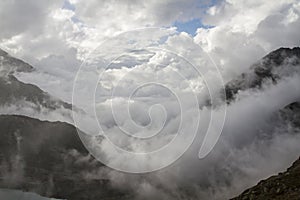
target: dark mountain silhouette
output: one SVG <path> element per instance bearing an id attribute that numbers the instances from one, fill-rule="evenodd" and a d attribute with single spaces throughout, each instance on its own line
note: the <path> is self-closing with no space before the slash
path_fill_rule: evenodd
<path id="1" fill-rule="evenodd" d="M 62 108 L 71 109 L 72 105 L 64 102 L 54 97 L 43 91 L 38 87 L 34 85 L 21 82 L 14 76 L 14 72 L 24 72 L 29 73 L 35 70 L 32 66 L 25 62 L 19 59 L 13 57 L 4 51 L 0 49 L 0 89 L 1 93 L 0 98 L 0 106 L 7 105 L 17 104 L 21 101 L 25 101 L 34 104 L 35 108 L 39 110 L 44 107 L 45 108 L 53 110 L 58 108 Z"/>
<path id="2" fill-rule="evenodd" d="M 61 122 L 52 122 L 42 121 L 23 116 L 9 115 L 0 115 L 0 175 L 0 188 L 16 189 L 33 192 L 41 195 L 47 197 L 72 200 L 87 199 L 91 200 L 111 198 L 112 199 L 126 199 L 125 192 L 111 188 L 109 180 L 101 178 L 97 175 L 97 171 L 104 167 L 101 163 L 94 159 L 88 152 L 83 145 L 76 131 L 75 127 L 69 124 Z"/>
<path id="3" fill-rule="evenodd" d="M 261 181 L 255 186 L 246 190 L 242 194 L 237 197 L 231 200 L 299 200 L 300 198 L 300 158 L 294 162 L 290 168 L 288 168 L 286 172 L 280 173 L 269 178 Z"/>
<path id="4" fill-rule="evenodd" d="M 240 195 L 232 200 L 286 200 L 284 199 L 291 200 L 300 200 L 300 158 L 294 162 L 292 166 L 284 173 L 280 173 L 260 182 L 255 186 L 246 190 Z M 300 102 L 295 102 L 288 105 L 278 112 L 279 116 L 283 119 L 282 120 L 291 125 L 300 129 Z"/>
<path id="5" fill-rule="evenodd" d="M 228 103 L 235 99 L 236 94 L 241 90 L 254 89 L 260 89 L 263 83 L 267 83 L 268 82 L 275 85 L 277 81 L 283 78 L 300 72 L 300 47 L 296 47 L 292 49 L 288 48 L 281 48 L 272 52 L 264 57 L 259 61 L 250 67 L 250 71 L 246 73 L 242 73 L 241 75 L 229 82 L 225 85 L 225 89 L 226 99 Z"/>

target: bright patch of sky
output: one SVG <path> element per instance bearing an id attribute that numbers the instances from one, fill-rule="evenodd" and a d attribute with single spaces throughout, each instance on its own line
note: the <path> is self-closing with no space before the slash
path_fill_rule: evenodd
<path id="1" fill-rule="evenodd" d="M 68 0 L 65 0 L 63 5 L 62 8 L 65 9 L 74 11 L 75 10 L 75 6 L 71 4 Z"/>
<path id="2" fill-rule="evenodd" d="M 206 29 L 213 28 L 213 26 L 205 25 L 202 23 L 200 18 L 195 18 L 188 21 L 180 22 L 182 21 L 177 21 L 172 25 L 176 27 L 177 27 L 177 31 L 180 32 L 185 32 L 193 36 L 195 36 L 198 28 L 202 28 Z M 215 5 L 219 3 L 217 2 L 220 2 L 220 0 L 208 0 L 210 1 L 197 0 L 197 4 L 198 4 L 197 8 L 199 8 L 199 11 L 204 9 L 205 10 L 206 10 Z"/>
<path id="3" fill-rule="evenodd" d="M 212 28 L 212 26 L 203 25 L 200 19 L 192 19 L 192 20 L 185 22 L 180 22 L 176 21 L 174 24 L 175 27 L 177 27 L 177 31 L 180 32 L 185 32 L 193 36 L 195 36 L 196 32 L 198 28 L 204 28 L 209 29 L 207 28 Z"/>

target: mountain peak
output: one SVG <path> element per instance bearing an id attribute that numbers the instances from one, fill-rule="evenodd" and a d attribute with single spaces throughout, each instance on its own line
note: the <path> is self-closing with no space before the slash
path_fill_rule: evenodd
<path id="1" fill-rule="evenodd" d="M 279 65 L 283 64 L 283 63 L 286 59 L 293 58 L 293 57 L 300 58 L 300 47 L 288 48 L 286 48 L 282 47 L 270 53 L 264 57 L 263 58 L 262 60 L 266 63 L 264 64 L 272 64 Z"/>
<path id="2" fill-rule="evenodd" d="M 225 89 L 226 94 L 227 102 L 229 102 L 234 99 L 237 93 L 242 90 L 246 90 L 255 88 L 259 88 L 265 83 L 269 81 L 275 84 L 281 79 L 292 75 L 296 73 L 299 73 L 300 69 L 300 47 L 296 47 L 292 48 L 280 48 L 270 53 L 265 56 L 260 60 L 251 66 L 249 72 L 243 73 L 235 79 L 232 80 L 226 84 Z"/>

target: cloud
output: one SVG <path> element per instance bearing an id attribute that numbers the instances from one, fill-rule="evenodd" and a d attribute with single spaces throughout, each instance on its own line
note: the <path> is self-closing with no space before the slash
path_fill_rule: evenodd
<path id="1" fill-rule="evenodd" d="M 184 2 L 179 0 L 173 1 L 168 0 L 164 1 L 151 1 L 147 2 L 133 1 L 120 1 L 118 0 L 113 2 L 109 1 L 90 1 L 88 4 L 81 0 L 75 0 L 70 2 L 76 7 L 76 13 L 79 18 L 87 23 L 87 24 L 98 27 L 102 27 L 102 31 L 107 31 L 112 34 L 116 33 L 111 31 L 123 31 L 141 27 L 142 26 L 167 26 L 174 23 L 174 21 L 187 21 L 193 18 L 200 17 L 202 9 L 201 6 L 209 5 L 210 1 L 205 0 L 201 1 L 189 0 Z"/>
<path id="2" fill-rule="evenodd" d="M 283 46 L 288 47 L 300 46 L 299 39 L 296 35 L 296 30 L 300 23 L 299 14 L 299 3 L 293 0 L 289 1 L 264 2 L 259 0 L 255 1 L 234 1 L 228 0 L 213 6 L 208 10 L 208 14 L 203 17 L 203 23 L 216 26 L 209 29 L 198 28 L 198 33 L 195 37 L 195 42 L 204 48 L 213 58 L 217 65 L 223 69 L 223 76 L 225 80 L 230 80 L 236 75 L 246 71 L 253 61 L 257 60 L 271 51 Z"/>
<path id="3" fill-rule="evenodd" d="M 27 101 L 24 99 L 16 99 L 15 101 L 10 104 L 6 104 L 1 106 L 0 109 L 0 114 L 5 115 L 5 114 L 10 115 L 22 115 L 31 117 L 36 118 L 41 120 L 45 120 L 54 122 L 55 121 L 59 121 L 66 122 L 71 124 L 73 123 L 71 110 L 63 108 L 63 107 L 55 109 L 56 110 L 52 109 L 46 108 L 41 105 Z"/>
<path id="4" fill-rule="evenodd" d="M 112 148 L 108 140 L 103 140 L 97 149 L 110 165 L 119 164 L 136 169 L 148 163 L 149 168 L 166 163 L 174 158 L 172 153 L 180 153 L 182 147 L 191 137 L 197 123 L 198 111 L 201 119 L 198 137 L 182 158 L 167 168 L 154 173 L 137 176 L 108 170 L 108 176 L 116 187 L 127 187 L 136 192 L 138 198 L 188 199 L 193 198 L 220 199 L 233 196 L 259 180 L 283 169 L 298 156 L 300 139 L 298 135 L 292 135 L 300 132 L 296 127 L 291 128 L 276 117 L 278 111 L 287 104 L 299 99 L 299 74 L 282 79 L 277 85 L 264 85 L 262 90 L 249 90 L 240 92 L 236 101 L 229 106 L 224 130 L 214 150 L 201 161 L 197 157 L 210 117 L 214 114 L 215 118 L 214 129 L 221 126 L 224 104 L 220 103 L 219 94 L 223 82 L 219 80 L 219 72 L 226 82 L 247 71 L 251 65 L 270 51 L 281 46 L 299 46 L 299 4 L 296 0 L 280 1 L 246 1 L 230 0 L 222 1 L 210 6 L 196 7 L 197 1 L 151 1 L 147 2 L 111 1 L 91 1 L 71 0 L 73 9 L 62 8 L 63 2 L 30 4 L 26 5 L 22 26 L 12 26 L 18 19 L 10 13 L 16 13 L 23 4 L 16 4 L 5 2 L 2 13 L 9 21 L 0 23 L 5 31 L 0 33 L 2 46 L 34 64 L 38 71 L 29 74 L 25 73 L 16 74 L 21 81 L 33 83 L 54 95 L 71 103 L 73 82 L 81 61 L 85 60 L 88 65 L 77 79 L 78 98 L 74 103 L 87 111 L 88 115 L 78 112 L 79 127 L 89 133 L 97 134 L 98 123 L 93 120 L 94 96 L 92 91 L 96 90 L 97 109 L 97 117 L 111 140 L 127 150 L 144 152 L 158 148 L 171 141 L 180 128 L 187 138 L 182 138 L 162 157 L 151 158 L 146 156 L 132 161 L 130 156 L 121 157 L 118 151 Z M 200 17 L 208 29 L 199 27 L 196 37 L 191 36 L 186 33 L 177 33 L 173 27 L 156 32 L 152 30 L 126 33 L 116 38 L 117 33 L 136 28 L 151 26 L 171 26 L 176 21 L 186 21 Z M 13 107 L 1 108 L 4 113 L 22 113 L 37 118 L 54 120 L 59 119 L 66 120 L 64 110 L 58 110 L 54 113 L 42 110 L 42 114 L 33 112 L 32 105 L 22 102 L 25 108 Z M 160 135 L 149 142 L 138 143 L 137 140 L 118 134 L 125 130 L 138 136 L 148 136 L 161 128 L 162 122 L 166 122 Z M 210 85 L 211 93 L 218 102 L 210 106 L 206 84 Z M 166 88 L 155 86 L 137 88 L 150 81 L 165 84 Z M 178 108 L 178 103 L 172 92 L 178 95 L 184 108 L 182 114 Z M 107 41 L 88 57 L 88 53 L 104 41 Z M 208 142 L 214 143 L 216 137 L 208 137 Z M 141 49 L 146 46 L 156 48 L 156 52 L 149 49 Z M 112 103 L 116 111 L 116 119 L 111 110 Z M 113 60 L 108 70 L 104 68 Z M 127 101 L 130 94 L 134 94 L 132 99 Z M 98 85 L 96 84 L 101 73 L 102 75 Z M 198 104 L 194 105 L 194 100 L 198 100 Z M 109 97 L 114 91 L 114 98 Z M 128 111 L 125 105 L 129 102 Z M 102 170 L 97 174 L 105 174 Z M 99 58 L 89 60 L 84 58 Z M 215 69 L 215 63 L 220 70 Z M 201 75 L 195 70 L 201 70 Z"/>
<path id="5" fill-rule="evenodd" d="M 37 1 L 8 1 L 4 0 L 6 1 L 1 1 L 0 6 L 1 9 L 0 12 L 1 19 L 0 26 L 2 30 L 0 34 L 1 39 L 6 38 L 10 38 L 10 37 L 25 33 L 35 36 L 42 34 L 44 30 L 39 28 L 46 23 L 50 13 L 55 9 L 59 8 L 62 1 L 57 1 L 57 0 L 49 2 L 43 1 L 35 2 Z"/>
<path id="6" fill-rule="evenodd" d="M 131 46 L 123 40 L 109 44 L 105 53 L 101 50 L 95 52 L 95 59 L 100 52 L 100 61 L 96 59 L 95 63 L 89 60 L 90 64 L 101 63 L 109 63 L 110 59 L 117 58 L 118 67 L 109 68 L 105 70 L 99 66 L 101 74 L 98 87 L 99 91 L 96 95 L 98 120 L 109 139 L 115 144 L 129 151 L 143 152 L 158 148 L 168 142 L 176 131 L 176 124 L 182 123 L 188 125 L 181 128 L 186 138 L 190 137 L 193 130 L 194 120 L 198 118 L 192 111 L 199 109 L 201 118 L 198 136 L 193 145 L 174 165 L 160 171 L 148 175 L 134 176 L 124 174 L 114 171 L 110 173 L 111 179 L 116 186 L 122 186 L 137 191 L 138 198 L 152 198 L 159 194 L 161 198 L 171 199 L 178 198 L 187 199 L 196 197 L 205 199 L 230 197 L 264 177 L 268 176 L 287 167 L 286 163 L 290 163 L 297 158 L 299 136 L 294 136 L 298 131 L 297 127 L 289 130 L 288 125 L 280 121 L 270 121 L 278 111 L 286 105 L 300 99 L 298 88 L 299 82 L 299 74 L 293 69 L 294 75 L 287 71 L 279 74 L 286 77 L 275 85 L 265 84 L 262 90 L 248 90 L 239 93 L 238 100 L 228 107 L 226 121 L 223 133 L 212 153 L 202 160 L 198 160 L 197 156 L 203 139 L 203 133 L 206 129 L 212 112 L 216 117 L 213 127 L 221 126 L 222 122 L 222 104 L 214 107 L 205 105 L 194 107 L 188 104 L 189 96 L 185 96 L 180 102 L 187 103 L 183 114 L 173 108 L 179 107 L 172 100 L 166 91 L 159 87 L 139 88 L 144 83 L 153 81 L 165 84 L 170 89 L 177 94 L 184 92 L 197 94 L 198 99 L 206 99 L 204 83 L 199 74 L 194 72 L 194 68 L 182 61 L 179 56 L 183 55 L 196 63 L 208 63 L 206 54 L 195 44 L 190 36 L 183 34 L 173 34 L 163 36 L 167 38 L 161 43 L 152 42 L 161 48 L 175 51 L 179 55 L 170 54 L 166 51 L 159 51 L 146 54 L 151 58 L 145 59 L 142 63 L 136 62 L 137 57 L 132 56 Z M 150 169 L 167 161 L 174 156 L 174 152 L 180 152 L 184 140 L 180 140 L 170 151 L 157 158 L 149 156 L 142 157 L 138 159 L 125 155 L 111 147 L 109 140 L 103 140 L 96 150 L 95 156 L 103 156 L 106 163 L 110 166 L 116 166 L 121 165 L 136 170 L 144 167 L 143 162 L 148 164 Z M 154 127 L 148 126 L 153 116 L 165 117 L 159 110 L 153 113 L 149 111 L 150 106 L 155 104 L 157 100 L 165 108 L 166 122 L 161 136 L 157 136 L 152 140 L 142 144 L 134 139 L 129 139 L 121 133 L 126 129 L 129 133 L 140 134 L 150 134 Z M 203 78 L 210 80 L 215 92 L 220 90 L 221 84 L 216 83 L 217 78 L 216 71 L 211 67 L 203 67 Z M 89 82 L 92 86 L 91 72 L 98 70 L 97 65 L 88 65 L 86 70 L 81 75 L 79 87 L 87 83 L 85 77 L 90 77 Z M 124 56 L 130 55 L 128 59 L 121 57 L 119 61 L 118 52 L 125 52 Z M 131 121 L 143 126 L 147 129 L 138 129 Z M 129 94 L 137 94 L 138 98 L 128 99 Z M 232 69 L 238 69 L 239 61 L 233 65 Z M 195 88 L 190 88 L 193 82 L 199 83 Z M 215 141 L 215 137 L 208 137 L 208 142 Z M 87 106 L 93 103 L 80 98 L 81 102 L 88 102 Z M 88 97 L 83 93 L 79 92 L 79 97 Z M 283 162 L 278 162 L 281 156 L 285 157 Z M 128 68 L 128 60 L 134 65 Z M 132 93 L 137 87 L 140 93 Z M 117 49 L 109 48 L 109 45 L 118 47 Z M 125 184 L 124 180 L 130 180 L 130 184 Z M 184 80 L 175 73 L 177 72 L 183 76 Z M 192 191 L 188 196 L 187 188 Z M 101 62 L 103 58 L 107 58 L 106 62 Z M 275 164 L 268 166 L 265 162 Z M 227 72 L 225 67 L 221 73 Z M 112 107 L 117 113 L 111 112 Z M 115 52 L 113 57 L 110 51 Z M 142 38 L 136 37 L 136 41 Z M 278 144 L 282 140 L 282 146 Z M 156 40 L 160 40 L 161 35 Z M 131 37 L 127 38 L 131 42 Z M 146 42 L 142 44 L 152 44 Z M 93 77 L 93 81 L 98 79 Z M 150 127 L 150 132 L 146 131 Z M 110 94 L 114 95 L 111 99 Z M 181 120 L 180 115 L 184 116 Z"/>
<path id="7" fill-rule="evenodd" d="M 285 105 L 300 99 L 298 88 L 299 82 L 299 74 L 284 80 L 280 81 L 277 85 L 272 85 L 266 86 L 264 90 L 253 91 L 249 90 L 240 96 L 239 100 L 229 106 L 227 110 L 227 116 L 224 129 L 220 139 L 214 150 L 205 158 L 201 160 L 197 159 L 197 153 L 202 140 L 198 138 L 190 149 L 175 164 L 157 172 L 140 176 L 125 174 L 114 171 L 110 173 L 112 182 L 119 187 L 128 187 L 137 192 L 140 198 L 152 199 L 159 193 L 161 198 L 170 199 L 178 198 L 185 199 L 193 198 L 210 199 L 220 199 L 229 198 L 237 194 L 242 190 L 254 184 L 261 179 L 283 170 L 298 157 L 299 147 L 298 143 L 300 140 L 298 127 L 292 127 L 281 119 L 278 112 Z M 202 109 L 201 111 L 202 119 L 209 117 Z M 130 185 L 125 184 L 125 180 L 130 182 Z M 219 112 L 216 108 L 213 112 Z M 165 156 L 160 159 L 165 159 Z"/>

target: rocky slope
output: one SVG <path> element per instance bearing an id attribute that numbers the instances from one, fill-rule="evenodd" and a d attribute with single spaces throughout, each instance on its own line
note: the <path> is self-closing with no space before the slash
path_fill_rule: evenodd
<path id="1" fill-rule="evenodd" d="M 250 71 L 242 74 L 236 78 L 225 85 L 225 91 L 227 103 L 235 99 L 237 93 L 242 90 L 253 89 L 260 89 L 263 84 L 276 84 L 276 82 L 288 76 L 292 76 L 292 75 L 300 72 L 300 47 L 296 47 L 292 49 L 288 48 L 281 48 L 272 52 L 261 59 L 261 60 L 250 67 Z"/>
<path id="2" fill-rule="evenodd" d="M 231 103 L 236 99 L 237 95 L 240 91 L 251 90 L 259 90 L 264 86 L 270 84 L 276 84 L 282 79 L 296 75 L 299 76 L 300 72 L 300 50 L 299 46 L 294 48 L 281 48 L 272 52 L 264 57 L 258 62 L 251 66 L 249 72 L 242 74 L 235 79 L 226 84 L 225 89 L 227 103 Z M 298 159 L 286 172 L 278 174 L 260 182 L 255 186 L 246 190 L 242 194 L 235 198 L 232 199 L 236 200 L 270 200 L 274 199 L 279 200 L 283 200 L 287 199 L 296 200 L 300 200 L 300 159 Z M 278 126 L 283 126 L 290 130 L 293 129 L 298 131 L 292 131 L 292 133 L 298 133 L 300 129 L 300 102 L 293 102 L 283 108 L 277 113 L 274 114 L 273 122 L 275 121 Z M 268 137 L 272 135 L 272 131 L 268 136 Z"/>
<path id="3" fill-rule="evenodd" d="M 255 186 L 246 190 L 241 194 L 237 197 L 236 197 L 231 200 L 300 200 L 300 158 L 292 164 L 292 166 L 287 169 L 287 171 L 280 173 L 269 178 L 261 181 Z M 300 102 L 293 102 L 282 109 L 275 115 L 279 123 L 283 123 L 291 129 L 292 127 L 299 132 L 300 128 Z"/>
<path id="4" fill-rule="evenodd" d="M 231 200 L 300 200 L 300 157 L 286 172 L 280 173 L 260 182 L 256 185 L 246 190 L 238 196 Z M 293 129 L 298 130 L 299 134 L 300 126 L 300 102 L 294 102 L 282 108 L 279 112 L 274 114 L 274 119 L 278 123 L 284 124 L 289 129 Z M 290 133 L 297 134 L 297 131 Z M 272 131 L 269 135 L 272 135 Z"/>
<path id="5" fill-rule="evenodd" d="M 1 93 L 0 98 L 0 106 L 5 106 L 22 103 L 26 102 L 32 105 L 35 109 L 39 110 L 43 108 L 54 110 L 54 109 L 61 108 L 71 109 L 72 107 L 71 105 L 53 97 L 36 86 L 31 84 L 26 84 L 19 81 L 14 75 L 15 72 L 23 72 L 30 73 L 35 69 L 31 65 L 19 59 L 13 57 L 4 51 L 0 49 L 0 89 Z"/>
<path id="6" fill-rule="evenodd" d="M 246 190 L 242 194 L 237 197 L 231 200 L 299 200 L 300 198 L 300 158 L 293 163 L 291 167 L 287 169 L 287 171 L 271 177 L 265 180 L 261 181 L 255 186 Z"/>

